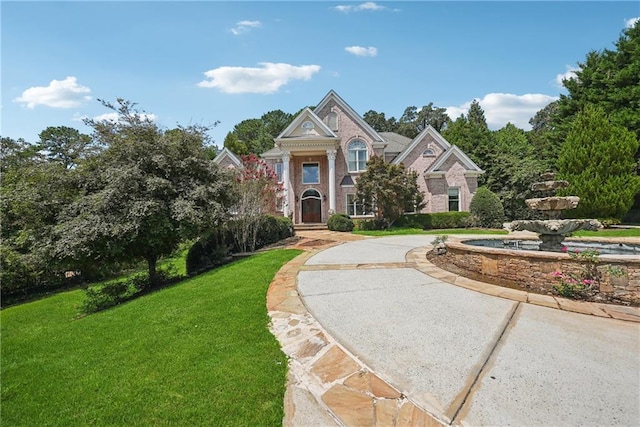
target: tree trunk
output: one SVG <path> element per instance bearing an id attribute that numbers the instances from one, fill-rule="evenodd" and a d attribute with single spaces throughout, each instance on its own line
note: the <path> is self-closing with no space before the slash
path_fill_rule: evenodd
<path id="1" fill-rule="evenodd" d="M 156 285 L 157 277 L 157 272 L 156 268 L 157 262 L 157 256 L 155 255 L 151 255 L 147 256 L 148 269 L 149 281 L 149 286 L 153 287 L 154 286 Z"/>

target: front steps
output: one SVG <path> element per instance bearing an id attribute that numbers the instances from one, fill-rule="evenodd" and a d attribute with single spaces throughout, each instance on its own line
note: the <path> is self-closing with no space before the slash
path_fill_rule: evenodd
<path id="1" fill-rule="evenodd" d="M 304 223 L 302 224 L 294 224 L 294 230 L 297 231 L 321 230 L 328 230 L 326 223 Z"/>

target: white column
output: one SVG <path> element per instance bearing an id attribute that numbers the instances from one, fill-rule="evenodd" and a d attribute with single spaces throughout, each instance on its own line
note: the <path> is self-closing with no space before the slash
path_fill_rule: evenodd
<path id="1" fill-rule="evenodd" d="M 283 213 L 285 217 L 289 217 L 289 203 L 290 199 L 289 194 L 290 183 L 289 178 L 289 168 L 290 152 L 283 152 L 282 155 L 283 168 L 282 175 L 284 195 L 284 200 Z"/>
<path id="2" fill-rule="evenodd" d="M 329 183 L 329 214 L 335 213 L 336 207 L 336 191 L 335 168 L 336 150 L 327 150 L 328 165 Z"/>

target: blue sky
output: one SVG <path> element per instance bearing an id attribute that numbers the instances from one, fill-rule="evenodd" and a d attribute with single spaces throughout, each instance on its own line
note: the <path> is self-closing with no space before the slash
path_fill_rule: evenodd
<path id="1" fill-rule="evenodd" d="M 372 109 L 399 118 L 407 106 L 433 104 L 447 109 L 453 119 L 463 113 L 473 99 L 479 99 L 491 128 L 498 129 L 509 121 L 527 130 L 529 117 L 564 92 L 558 81 L 576 68 L 590 50 L 612 49 L 624 28 L 640 16 L 639 2 L 456 2 L 246 1 L 152 2 L 1 2 L 2 135 L 36 142 L 38 133 L 49 126 L 70 126 L 89 133 L 81 117 L 104 117 L 108 111 L 96 100 L 123 98 L 135 102 L 162 126 L 220 123 L 209 133 L 218 147 L 237 122 L 277 109 L 293 113 L 305 106 L 317 104 L 332 88 L 360 114 Z"/>

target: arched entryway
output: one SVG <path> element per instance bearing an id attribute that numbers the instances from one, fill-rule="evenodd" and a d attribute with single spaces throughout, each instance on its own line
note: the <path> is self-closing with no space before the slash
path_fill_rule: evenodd
<path id="1" fill-rule="evenodd" d="M 320 193 L 314 189 L 308 189 L 302 194 L 301 198 L 302 220 L 303 223 L 321 223 L 321 213 L 322 201 Z"/>

